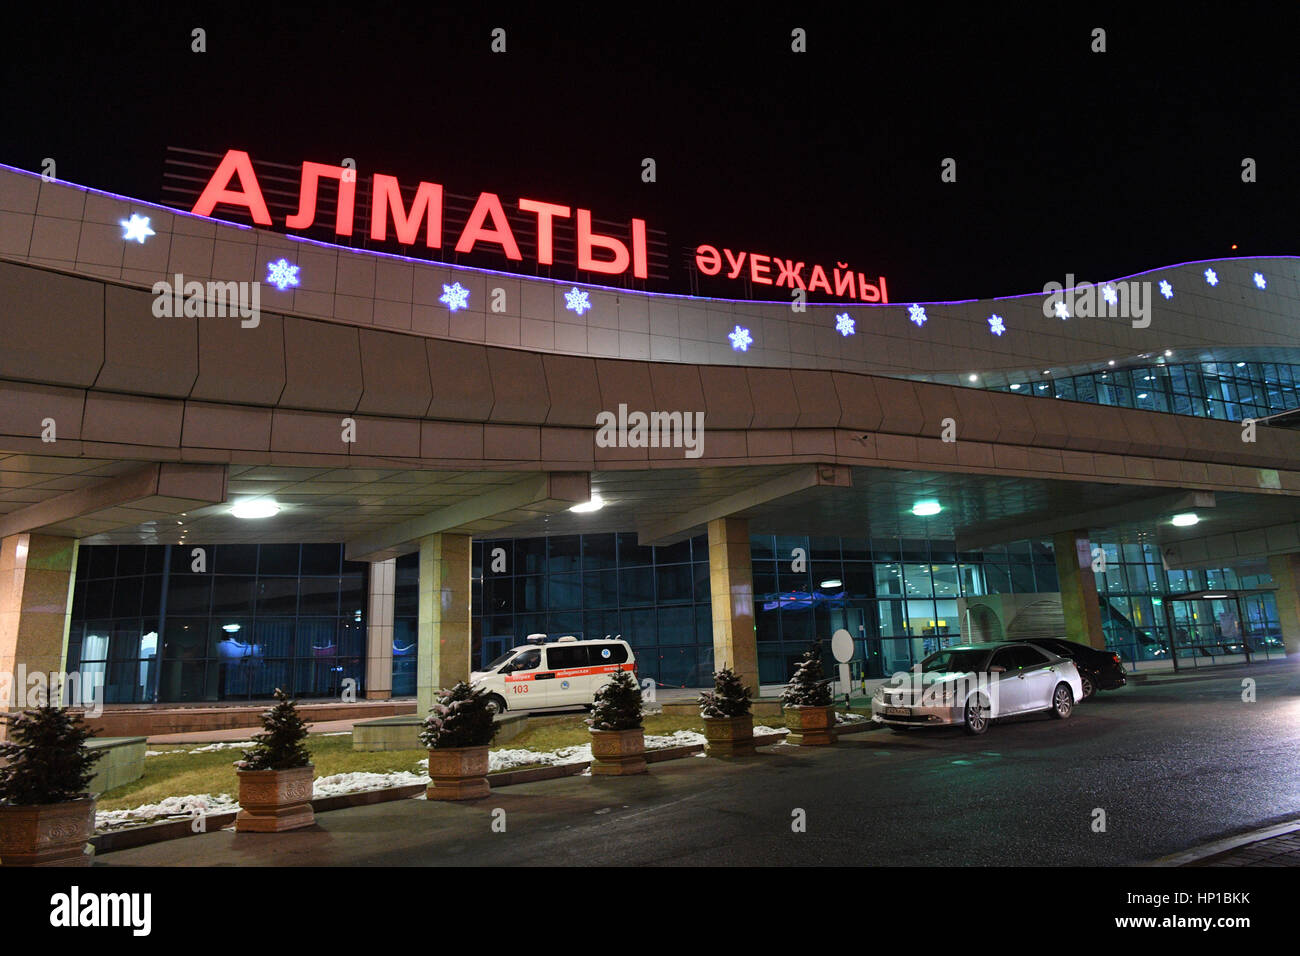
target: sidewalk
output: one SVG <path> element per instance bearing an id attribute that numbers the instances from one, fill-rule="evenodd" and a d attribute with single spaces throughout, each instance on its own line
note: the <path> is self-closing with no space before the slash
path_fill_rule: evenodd
<path id="1" fill-rule="evenodd" d="M 1240 867 L 1245 866 L 1300 867 L 1300 826 L 1291 832 L 1258 841 L 1184 865 L 1196 867 Z"/>
<path id="2" fill-rule="evenodd" d="M 1157 867 L 1247 867 L 1254 866 L 1287 867 L 1300 866 L 1300 818 L 1212 842 L 1193 849 L 1161 858 L 1148 864 Z"/>

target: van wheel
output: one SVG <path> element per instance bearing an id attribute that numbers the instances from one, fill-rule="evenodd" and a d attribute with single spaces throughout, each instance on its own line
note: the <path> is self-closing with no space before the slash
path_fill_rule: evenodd
<path id="1" fill-rule="evenodd" d="M 498 695 L 493 694 L 488 697 L 485 703 L 487 711 L 494 716 L 504 713 L 507 709 L 505 700 Z"/>

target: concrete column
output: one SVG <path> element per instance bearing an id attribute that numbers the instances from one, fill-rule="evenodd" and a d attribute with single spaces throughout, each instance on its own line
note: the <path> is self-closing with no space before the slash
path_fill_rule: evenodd
<path id="1" fill-rule="evenodd" d="M 418 715 L 427 715 L 439 690 L 469 679 L 471 648 L 471 538 L 467 535 L 439 533 L 420 539 L 417 691 Z"/>
<path id="2" fill-rule="evenodd" d="M 65 668 L 72 593 L 79 543 L 73 538 L 26 533 L 19 533 L 0 539 L 0 670 L 9 689 L 9 709 L 18 710 L 26 706 L 26 687 L 16 687 L 20 668 L 28 675 L 36 673 L 62 673 Z M 0 739 L 4 739 L 4 729 L 0 726 Z"/>
<path id="3" fill-rule="evenodd" d="M 759 678 L 749 528 L 747 519 L 723 518 L 708 522 L 708 539 L 715 670 L 726 666 L 731 668 L 757 698 L 759 691 Z"/>
<path id="4" fill-rule="evenodd" d="M 386 699 L 392 697 L 393 624 L 395 596 L 395 557 L 386 560 L 371 562 L 369 580 L 369 598 L 367 620 L 367 646 L 365 688 L 365 696 L 370 699 Z"/>
<path id="5" fill-rule="evenodd" d="M 1105 639 L 1101 624 L 1100 605 L 1095 576 L 1092 570 L 1091 543 L 1086 530 L 1055 534 L 1053 541 L 1067 639 L 1099 649 L 1105 649 Z"/>
<path id="6" fill-rule="evenodd" d="M 1300 656 L 1300 552 L 1269 556 L 1269 570 L 1277 587 L 1275 597 L 1283 639 L 1288 656 Z"/>

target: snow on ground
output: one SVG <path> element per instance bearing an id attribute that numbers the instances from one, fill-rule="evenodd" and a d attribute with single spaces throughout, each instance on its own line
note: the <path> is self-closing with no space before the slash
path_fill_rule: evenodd
<path id="1" fill-rule="evenodd" d="M 206 794 L 169 797 L 158 803 L 142 805 L 133 809 L 119 810 L 105 810 L 96 812 L 96 832 L 102 832 L 158 822 L 169 819 L 194 819 L 200 814 L 221 813 L 237 810 L 239 805 L 230 794 L 223 793 L 218 795 Z"/>
<path id="2" fill-rule="evenodd" d="M 317 778 L 313 786 L 313 799 L 355 792 L 415 785 L 429 785 L 430 779 L 426 774 L 401 771 L 389 773 L 361 772 L 352 772 Z"/>
<path id="3" fill-rule="evenodd" d="M 869 720 L 869 716 L 853 713 L 837 713 L 837 722 L 844 723 L 849 723 L 858 721 Z"/>
<path id="4" fill-rule="evenodd" d="M 789 734 L 789 729 L 784 727 L 778 728 L 774 728 L 763 725 L 753 727 L 753 734 L 758 735 L 785 734 Z"/>

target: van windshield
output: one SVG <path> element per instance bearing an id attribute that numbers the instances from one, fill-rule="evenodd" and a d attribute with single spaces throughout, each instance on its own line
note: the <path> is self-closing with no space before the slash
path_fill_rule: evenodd
<path id="1" fill-rule="evenodd" d="M 487 664 L 485 670 L 490 671 L 494 670 L 502 664 L 513 657 L 518 649 L 511 649 Z"/>

